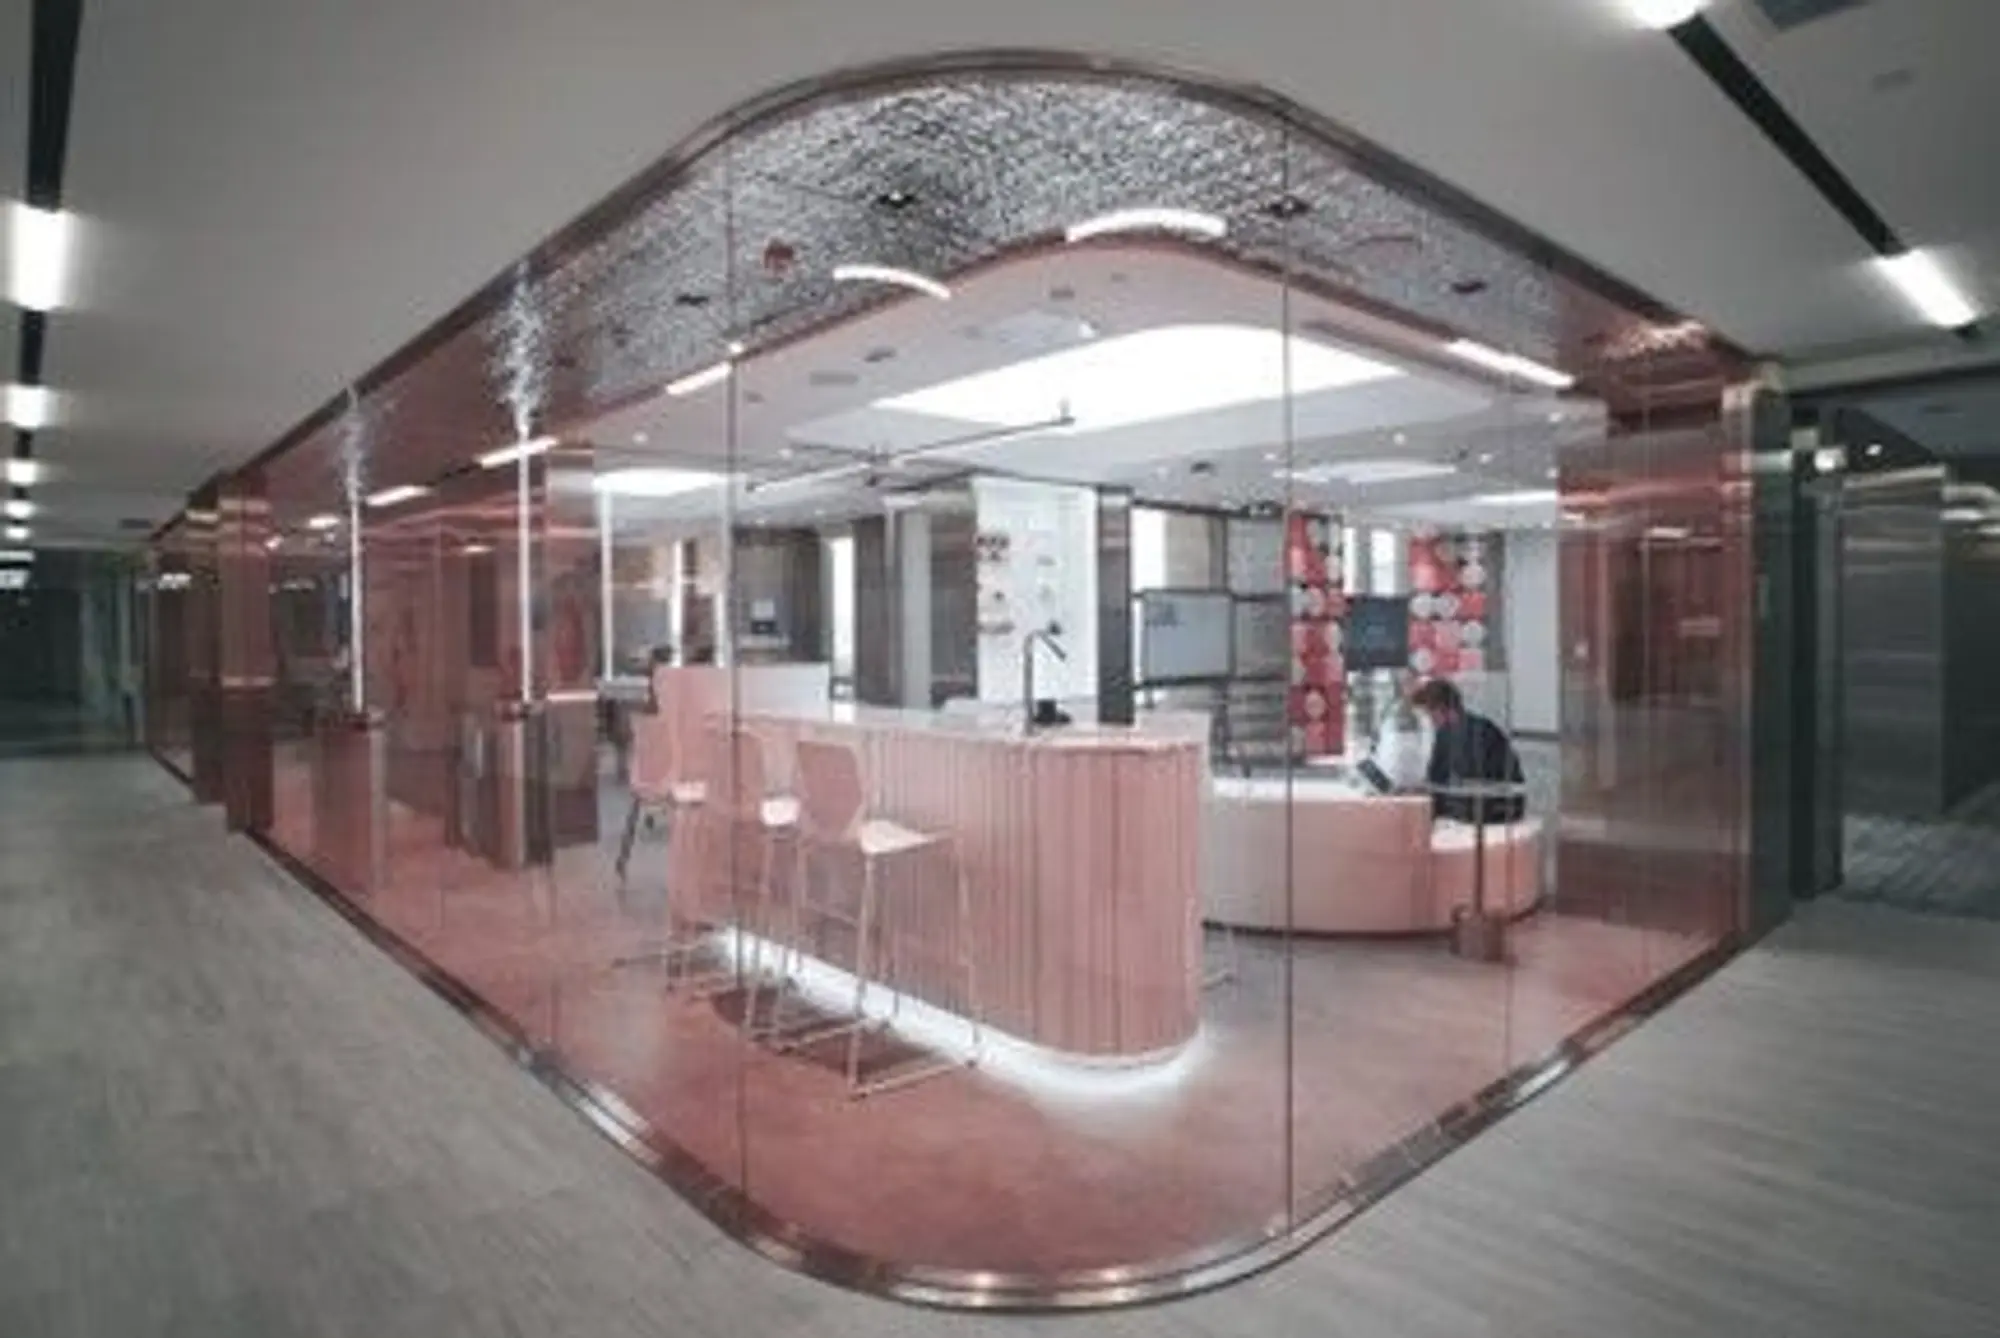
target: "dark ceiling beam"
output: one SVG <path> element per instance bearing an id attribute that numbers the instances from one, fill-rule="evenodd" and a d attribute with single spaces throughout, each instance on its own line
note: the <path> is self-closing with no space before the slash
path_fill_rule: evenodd
<path id="1" fill-rule="evenodd" d="M 35 0 L 30 58 L 30 101 L 24 201 L 34 208 L 49 210 L 60 209 L 83 6 L 83 0 Z M 24 385 L 41 385 L 45 355 L 47 320 L 45 313 L 23 310 L 20 317 L 20 333 L 15 380 Z M 14 434 L 13 455 L 21 460 L 33 457 L 34 432 L 18 428 Z M 17 487 L 10 494 L 18 499 L 26 496 L 25 490 Z"/>
<path id="2" fill-rule="evenodd" d="M 1894 257 L 1910 249 L 1892 226 L 1783 105 L 1777 97 L 1706 18 L 1698 14 L 1668 31 L 1683 52 L 1738 109 L 1742 112 L 1879 257 Z M 1961 338 L 1976 342 L 1981 336 L 1976 322 L 1955 330 Z"/>

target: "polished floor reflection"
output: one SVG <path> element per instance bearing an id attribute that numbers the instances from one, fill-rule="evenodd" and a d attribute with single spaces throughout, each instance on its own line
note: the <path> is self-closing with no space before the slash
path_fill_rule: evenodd
<path id="1" fill-rule="evenodd" d="M 657 966 L 621 963 L 661 941 L 668 843 L 642 833 L 622 892 L 611 867 L 623 811 L 607 761 L 602 842 L 563 850 L 553 868 L 509 875 L 443 843 L 441 823 L 393 805 L 389 883 L 363 902 L 368 913 L 478 993 L 578 1076 L 603 1085 L 641 1118 L 771 1213 L 843 1248 L 911 1264 L 958 1269 L 1050 1273 L 1168 1259 L 1262 1230 L 1288 1206 L 1285 1103 L 1292 1101 L 1297 1204 L 1308 1209 L 1394 1145 L 1699 954 L 1706 940 L 1543 910 L 1514 929 L 1511 969 L 1457 959 L 1437 940 L 1298 940 L 1289 973 L 1280 938 L 1209 936 L 1212 964 L 1233 974 L 1205 991 L 1201 1037 L 1181 1060 L 1147 1075 L 966 1070 L 859 1103 L 849 1098 L 839 1051 L 778 1054 L 741 1040 L 739 994 L 670 993 Z M 279 844 L 310 851 L 309 770 L 296 762 L 279 773 Z M 1290 992 L 1292 1084 L 1286 1087 L 1287 988 Z"/>

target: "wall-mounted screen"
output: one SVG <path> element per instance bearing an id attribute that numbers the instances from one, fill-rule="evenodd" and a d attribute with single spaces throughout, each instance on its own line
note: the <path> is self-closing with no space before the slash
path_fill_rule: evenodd
<path id="1" fill-rule="evenodd" d="M 1192 591 L 1152 590 L 1139 595 L 1141 638 L 1141 680 L 1151 684 L 1227 678 L 1232 670 L 1233 600 L 1226 591 Z"/>
<path id="2" fill-rule="evenodd" d="M 1349 600 L 1343 638 L 1345 666 L 1348 670 L 1401 669 L 1409 662 L 1409 609 L 1407 599 L 1399 596 L 1356 596 Z"/>

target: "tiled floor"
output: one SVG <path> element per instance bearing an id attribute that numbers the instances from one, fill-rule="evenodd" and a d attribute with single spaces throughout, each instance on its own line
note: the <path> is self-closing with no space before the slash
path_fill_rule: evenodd
<path id="1" fill-rule="evenodd" d="M 1084 1098 L 970 1069 L 860 1103 L 847 1099 L 836 1047 L 812 1054 L 779 1055 L 742 1041 L 732 1003 L 670 994 L 658 969 L 613 965 L 660 940 L 665 842 L 641 842 L 623 894 L 609 868 L 610 845 L 567 849 L 552 873 L 504 875 L 443 843 L 438 825 L 398 809 L 391 884 L 368 901 L 368 912 L 479 993 L 578 1074 L 604 1086 L 708 1170 L 822 1241 L 903 1264 L 1041 1274 L 1152 1262 L 1259 1232 L 1288 1208 L 1330 1196 L 1368 1162 L 1515 1067 L 1543 1057 L 1567 1037 L 1701 951 L 1695 938 L 1545 912 L 1515 928 L 1509 967 L 1458 960 L 1436 940 L 1376 942 L 1299 940 L 1289 973 L 1279 941 L 1247 936 L 1212 953 L 1237 963 L 1236 978 L 1206 993 L 1202 1037 L 1172 1078 Z M 309 850 L 302 774 L 281 778 L 281 845 Z"/>
<path id="2" fill-rule="evenodd" d="M 733 1244 L 567 1111 L 474 1030 L 144 761 L 0 762 L 0 1326 L 7 1338 L 328 1338 L 572 1338 L 845 1338 L 1059 1332 L 1085 1338 L 1709 1338 L 1713 1335 L 1966 1338 L 2000 1332 L 2000 1150 L 1991 1115 L 2000 1102 L 2000 926 L 1830 902 L 1815 906 L 1566 1081 L 1303 1256 L 1255 1280 L 1188 1302 L 1055 1322 L 933 1313 L 860 1298 L 786 1272 Z"/>
<path id="3" fill-rule="evenodd" d="M 1844 822 L 1843 883 L 1838 895 L 1850 900 L 1881 902 L 1907 909 L 2000 920 L 2000 785 L 1975 794 L 1948 814 L 1925 820 L 1851 814 Z"/>

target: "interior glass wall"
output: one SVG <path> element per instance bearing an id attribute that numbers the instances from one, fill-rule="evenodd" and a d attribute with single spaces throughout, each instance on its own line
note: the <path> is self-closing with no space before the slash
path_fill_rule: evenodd
<path id="1" fill-rule="evenodd" d="M 566 1084 L 720 1220 L 809 1268 L 940 1301 L 1134 1300 L 1155 1284 L 1299 1238 L 1432 1155 L 1477 1112 L 1737 928 L 1744 872 L 1747 564 L 1737 430 L 1722 411 L 1736 365 L 1699 330 L 1617 302 L 1525 255 L 1502 226 L 1455 216 L 1403 169 L 1252 105 L 1146 77 L 1014 70 L 891 79 L 762 113 L 563 234 L 267 459 L 278 694 L 271 841 L 436 971 L 457 1000 Z M 187 545 L 170 530 L 155 558 L 154 743 L 176 746 L 188 620 L 175 611 Z"/>

